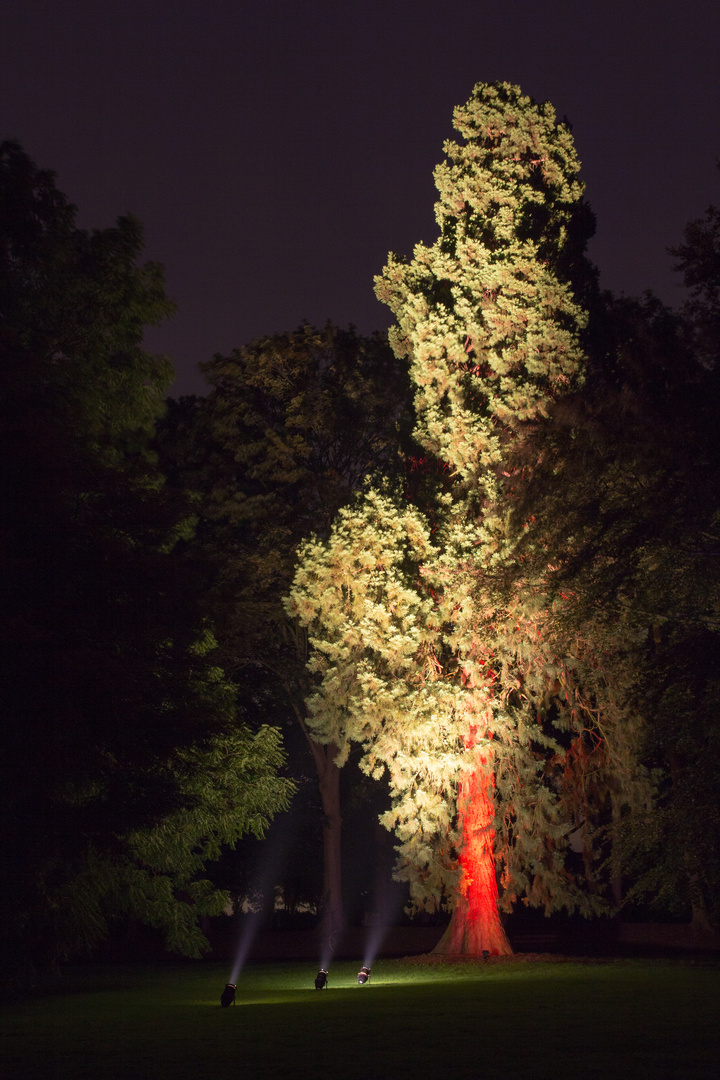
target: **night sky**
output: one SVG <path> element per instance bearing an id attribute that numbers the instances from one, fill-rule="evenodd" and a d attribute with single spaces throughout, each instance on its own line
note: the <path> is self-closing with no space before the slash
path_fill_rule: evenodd
<path id="1" fill-rule="evenodd" d="M 0 14 L 0 138 L 17 138 L 39 166 L 57 171 L 58 185 L 79 208 L 82 227 L 105 227 L 128 211 L 145 222 L 147 257 L 165 264 L 168 292 L 180 308 L 174 320 L 146 337 L 149 347 L 172 355 L 179 375 L 171 393 L 204 392 L 196 364 L 259 335 L 296 327 L 300 321 L 354 323 L 363 333 L 389 325 L 389 312 L 374 298 L 373 281 L 390 250 L 409 255 L 416 242 L 435 240 L 433 167 L 441 158 L 454 106 L 465 101 L 476 81 L 509 80 L 537 99 L 549 99 L 571 121 L 599 231 L 590 248 L 605 287 L 634 294 L 651 288 L 673 305 L 682 295 L 664 248 L 680 241 L 684 224 L 720 198 L 715 162 L 720 156 L 720 2 L 711 0 L 345 0 L 4 0 Z"/>

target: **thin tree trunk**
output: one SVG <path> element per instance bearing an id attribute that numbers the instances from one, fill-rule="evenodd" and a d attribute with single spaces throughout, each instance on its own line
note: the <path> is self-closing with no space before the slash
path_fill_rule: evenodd
<path id="1" fill-rule="evenodd" d="M 340 809 L 340 770 L 334 762 L 339 749 L 333 744 L 323 747 L 325 758 L 323 772 L 318 774 L 323 814 L 323 907 L 320 931 L 323 952 L 333 952 L 345 925 L 342 891 L 342 847 L 341 842 L 342 820 Z"/>
<path id="2" fill-rule="evenodd" d="M 296 716 L 307 739 L 317 771 L 323 817 L 323 886 L 320 931 L 321 948 L 324 960 L 329 960 L 345 927 L 345 919 L 342 894 L 342 820 L 340 809 L 340 768 L 334 763 L 339 751 L 335 744 L 322 744 L 313 740 L 300 712 L 296 708 Z"/>
<path id="3" fill-rule="evenodd" d="M 449 955 L 481 955 L 485 952 L 492 956 L 513 954 L 500 919 L 497 905 L 498 895 L 494 853 L 494 807 L 492 797 L 494 778 L 486 758 L 479 757 L 476 768 L 465 776 L 460 786 L 458 796 L 458 808 L 462 838 L 459 860 L 462 873 L 456 906 L 448 926 L 434 952 Z"/>
<path id="4" fill-rule="evenodd" d="M 323 960 L 329 960 L 345 927 L 345 919 L 342 892 L 342 819 L 340 809 L 340 770 L 335 763 L 339 750 L 335 743 L 323 744 L 313 739 L 306 723 L 304 712 L 299 706 L 292 687 L 286 684 L 286 690 L 297 720 L 307 740 L 317 771 L 323 817 L 323 885 L 320 936 Z M 292 639 L 298 660 L 306 661 L 308 653 L 307 631 L 296 623 L 284 622 L 285 635 Z"/>

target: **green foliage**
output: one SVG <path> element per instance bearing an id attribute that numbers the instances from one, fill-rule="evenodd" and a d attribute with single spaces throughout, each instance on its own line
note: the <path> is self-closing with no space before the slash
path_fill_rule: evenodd
<path id="1" fill-rule="evenodd" d="M 182 791 L 182 806 L 153 829 L 131 835 L 130 844 L 136 857 L 156 871 L 166 872 L 180 866 L 189 878 L 202 869 L 207 861 L 219 858 L 222 844 L 234 845 L 236 839 L 246 831 L 262 837 L 267 827 L 269 806 L 276 811 L 287 807 L 289 790 L 286 782 L 276 775 L 285 760 L 280 735 L 277 729 L 263 725 L 253 734 L 246 726 L 236 725 L 230 731 L 214 737 L 207 745 L 195 746 L 179 751 L 171 765 Z"/>
<path id="2" fill-rule="evenodd" d="M 218 356 L 204 368 L 214 389 L 206 400 L 173 402 L 159 438 L 160 453 L 173 483 L 192 491 L 198 515 L 196 537 L 214 566 L 209 593 L 224 656 L 235 673 L 270 670 L 274 688 L 300 711 L 306 687 L 304 638 L 287 620 L 281 599 L 291 584 L 298 545 L 311 534 L 327 535 L 336 511 L 349 500 L 367 473 L 380 469 L 390 474 L 402 466 L 397 452 L 409 420 L 410 396 L 404 368 L 380 336 L 364 338 L 329 324 L 320 331 L 306 324 L 293 332 L 259 339 L 225 357 Z"/>
<path id="3" fill-rule="evenodd" d="M 458 785 L 484 761 L 492 761 L 497 859 L 503 872 L 503 906 L 508 910 L 519 897 L 548 911 L 564 906 L 590 913 L 598 904 L 565 869 L 569 833 L 582 826 L 590 837 L 593 787 L 607 786 L 618 767 L 599 737 L 600 726 L 586 702 L 593 663 L 584 657 L 578 640 L 574 652 L 559 660 L 554 641 L 546 632 L 550 619 L 541 594 L 519 579 L 514 603 L 497 582 L 486 580 L 480 593 L 473 545 L 458 548 L 457 522 L 450 518 L 450 533 L 434 539 L 420 512 L 372 488 L 352 506 L 341 511 L 328 541 L 313 540 L 304 545 L 288 605 L 289 612 L 308 628 L 311 656 L 309 668 L 319 682 L 307 705 L 313 737 L 339 748 L 338 765 L 345 762 L 351 741 L 362 746 L 361 768 L 376 779 L 387 776 L 393 803 L 383 822 L 398 838 L 398 877 L 409 882 L 413 905 L 431 910 L 454 900 L 459 884 Z M 603 715 L 606 741 L 621 758 L 624 751 L 610 715 Z M 626 783 L 639 782 L 628 759 Z M 602 683 L 603 673 L 594 672 L 595 685 Z"/>
<path id="4" fill-rule="evenodd" d="M 655 799 L 626 808 L 613 833 L 615 872 L 623 866 L 630 901 L 641 899 L 682 914 L 692 907 L 696 917 L 716 911 L 719 861 L 717 739 L 718 686 L 715 672 L 720 594 L 718 576 L 718 379 L 716 365 L 708 366 L 707 334 L 698 335 L 694 304 L 677 316 L 650 296 L 641 302 L 606 298 L 598 347 L 591 355 L 583 392 L 559 404 L 550 421 L 527 440 L 516 465 L 526 478 L 518 486 L 518 520 L 534 515 L 538 524 L 526 534 L 524 557 L 550 567 L 546 588 L 558 601 L 554 632 L 562 640 L 581 631 L 612 684 L 611 702 L 621 730 L 634 731 L 634 756 L 655 772 Z M 702 260 L 686 248 L 684 257 L 697 268 Z M 595 698 L 607 708 L 608 692 L 597 689 Z"/>
<path id="5" fill-rule="evenodd" d="M 141 349 L 143 327 L 159 323 L 173 313 L 174 305 L 165 297 L 162 268 L 157 263 L 136 264 L 143 247 L 142 226 L 136 218 L 121 217 L 113 228 L 88 232 L 75 227 L 76 208 L 56 189 L 53 173 L 38 170 L 17 143 L 5 142 L 0 147 L 0 237 L 0 290 L 3 300 L 0 335 L 3 358 L 4 401 L 9 423 L 35 423 L 37 436 L 42 436 L 41 424 L 61 425 L 67 440 L 70 430 L 86 449 L 113 457 L 139 433 L 147 436 L 152 430 L 174 370 L 167 358 L 152 355 Z"/>
<path id="6" fill-rule="evenodd" d="M 280 608 L 280 597 L 291 579 L 297 545 L 313 531 L 326 536 L 334 516 L 369 472 L 397 470 L 398 426 L 407 420 L 409 397 L 404 369 L 380 336 L 366 339 L 328 324 L 322 331 L 305 324 L 294 332 L 256 340 L 225 358 L 217 356 L 204 370 L 215 389 L 205 404 L 207 422 L 218 449 L 210 497 L 204 512 L 227 529 L 243 560 L 243 575 L 252 575 L 252 592 Z"/>
<path id="7" fill-rule="evenodd" d="M 360 743 L 364 752 L 360 767 L 378 780 L 387 769 L 393 805 L 385 824 L 396 825 L 402 860 L 414 859 L 439 881 L 457 876 L 454 866 L 430 859 L 431 838 L 452 831 L 453 804 L 446 796 L 455 787 L 462 760 L 458 754 L 454 712 L 461 706 L 455 680 L 438 678 L 435 652 L 437 608 L 423 580 L 423 564 L 435 557 L 426 525 L 413 507 L 402 509 L 388 496 L 371 490 L 353 506 L 340 511 L 329 541 L 311 540 L 301 551 L 299 566 L 287 604 L 289 613 L 308 628 L 312 650 L 309 668 L 321 680 L 317 691 L 308 699 L 309 723 L 314 738 L 338 748 L 337 765 L 346 762 L 352 741 Z M 437 896 L 442 888 L 426 881 L 426 890 Z"/>
<path id="8" fill-rule="evenodd" d="M 210 948 L 197 923 L 202 916 L 222 914 L 228 903 L 228 893 L 218 889 L 204 876 L 205 864 L 218 857 L 223 845 L 233 847 L 245 833 L 263 837 L 272 814 L 287 808 L 291 786 L 277 774 L 284 761 L 278 730 L 262 726 L 255 735 L 238 723 L 231 731 L 212 738 L 208 743 L 181 749 L 165 766 L 169 783 L 176 793 L 178 807 L 153 824 L 121 836 L 111 851 L 95 843 L 84 853 L 77 872 L 51 893 L 54 948 L 57 952 L 63 942 L 69 955 L 81 945 L 90 951 L 120 916 L 135 919 L 162 932 L 168 950 L 197 958 Z"/>
<path id="9" fill-rule="evenodd" d="M 166 490 L 147 443 L 171 374 L 168 362 L 141 350 L 142 328 L 173 310 L 163 293 L 160 267 L 135 265 L 142 246 L 139 223 L 123 218 L 114 229 L 87 233 L 75 227 L 75 209 L 14 143 L 0 150 L 0 357 L 3 386 L 0 426 L 3 586 L 1 678 L 5 719 L 0 740 L 3 938 L 8 958 L 4 979 L 93 947 L 106 932 L 108 916 L 127 913 L 162 926 L 173 946 L 197 951 L 195 923 L 205 897 L 189 847 L 167 845 L 165 877 L 133 854 L 130 836 L 150 835 L 157 824 L 176 819 L 187 800 L 206 817 L 209 838 L 229 833 L 206 789 L 189 782 L 182 754 L 197 754 L 195 765 L 218 781 L 218 798 L 231 799 L 254 774 L 253 756 L 268 752 L 267 779 L 240 808 L 233 835 L 260 827 L 261 791 L 266 792 L 265 816 L 284 804 L 281 785 L 271 781 L 278 755 L 272 737 L 258 735 L 252 755 L 234 727 L 235 694 L 216 664 L 197 577 L 188 573 L 177 543 L 187 512 Z M 231 738 L 238 740 L 221 772 L 214 756 Z M 195 819 L 193 849 L 200 843 L 200 820 Z"/>
<path id="10" fill-rule="evenodd" d="M 717 365 L 720 340 L 720 208 L 711 204 L 703 218 L 688 223 L 684 236 L 684 243 L 675 248 L 671 248 L 670 253 L 678 260 L 674 268 L 683 274 L 684 283 L 690 290 L 690 297 L 683 309 L 683 314 L 692 336 L 694 354 L 706 368 Z"/>
<path id="11" fill-rule="evenodd" d="M 377 297 L 389 305 L 398 321 L 389 338 L 399 356 L 409 356 L 419 423 L 414 434 L 425 448 L 451 465 L 465 482 L 484 490 L 502 460 L 509 433 L 546 412 L 548 400 L 571 387 L 581 368 L 582 356 L 577 339 L 584 320 L 571 286 L 592 277 L 582 259 L 583 246 L 593 227 L 581 200 L 580 166 L 568 127 L 557 123 L 552 105 L 538 105 L 509 84 L 477 85 L 467 104 L 455 110 L 455 125 L 462 141 L 445 143 L 446 160 L 434 171 L 439 197 L 435 211 L 441 234 L 431 247 L 419 244 L 410 263 L 392 256 L 376 285 Z"/>

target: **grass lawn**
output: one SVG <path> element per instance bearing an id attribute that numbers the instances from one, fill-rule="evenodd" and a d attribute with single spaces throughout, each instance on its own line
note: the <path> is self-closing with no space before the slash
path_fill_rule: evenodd
<path id="1" fill-rule="evenodd" d="M 5 1009 L 0 1022 L 0 1074 L 4 1080 L 213 1080 L 260 1078 L 363 1080 L 463 1080 L 467 1078 L 550 1080 L 660 1080 L 720 1078 L 720 967 L 714 962 L 627 961 L 584 963 L 516 962 L 421 966 L 378 960 L 369 985 L 357 986 L 358 964 L 338 963 L 330 967 L 330 989 L 318 993 L 313 987 L 315 967 L 305 964 L 248 966 L 239 978 L 236 1008 L 220 1009 L 218 997 L 228 977 L 227 967 L 207 964 L 75 969 L 63 994 L 35 997 Z"/>

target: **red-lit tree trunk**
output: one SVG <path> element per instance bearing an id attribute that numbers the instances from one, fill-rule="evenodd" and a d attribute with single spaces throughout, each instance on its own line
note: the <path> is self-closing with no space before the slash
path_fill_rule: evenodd
<path id="1" fill-rule="evenodd" d="M 438 953 L 453 955 L 481 955 L 485 950 L 492 956 L 513 954 L 499 916 L 497 903 L 498 895 L 494 853 L 494 806 L 493 802 L 494 776 L 487 757 L 477 754 L 475 767 L 463 777 L 458 792 L 458 815 L 462 838 L 459 858 L 462 874 L 459 887 L 459 896 L 448 927 L 434 951 Z"/>

